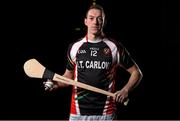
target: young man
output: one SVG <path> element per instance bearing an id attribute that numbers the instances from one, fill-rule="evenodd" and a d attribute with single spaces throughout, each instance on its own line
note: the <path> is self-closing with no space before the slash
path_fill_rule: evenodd
<path id="1" fill-rule="evenodd" d="M 142 73 L 137 65 L 130 56 L 126 49 L 119 43 L 114 40 L 108 38 L 104 35 L 103 30 L 104 23 L 105 19 L 105 15 L 104 11 L 102 7 L 98 5 L 92 5 L 88 10 L 84 22 L 87 27 L 87 35 L 81 39 L 76 42 L 72 43 L 69 47 L 67 54 L 67 68 L 63 76 L 77 81 L 103 89 L 116 94 L 115 98 L 113 100 L 111 97 L 100 94 L 90 91 L 75 87 L 73 87 L 71 105 L 70 120 L 101 120 L 99 121 L 106 120 L 114 120 L 115 116 L 116 107 L 115 102 L 123 103 L 128 97 L 128 93 L 138 84 L 142 77 Z M 126 85 L 120 90 L 115 92 L 115 79 L 116 69 L 120 67 L 124 68 L 124 69 L 130 73 L 130 77 Z M 50 83 L 49 81 L 53 82 L 55 88 L 68 86 L 68 85 L 50 80 L 44 84 Z"/>

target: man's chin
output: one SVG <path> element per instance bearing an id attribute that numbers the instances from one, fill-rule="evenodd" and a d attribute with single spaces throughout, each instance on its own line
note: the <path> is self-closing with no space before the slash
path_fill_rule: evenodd
<path id="1" fill-rule="evenodd" d="M 92 34 L 95 35 L 99 35 L 100 33 L 100 31 L 92 31 Z"/>

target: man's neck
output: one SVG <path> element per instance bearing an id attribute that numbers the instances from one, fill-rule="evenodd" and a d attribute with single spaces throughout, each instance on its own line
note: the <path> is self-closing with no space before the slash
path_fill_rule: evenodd
<path id="1" fill-rule="evenodd" d="M 93 41 L 97 39 L 97 38 L 101 38 L 103 35 L 103 33 L 100 33 L 96 35 L 92 34 L 88 34 L 87 33 L 88 39 Z"/>

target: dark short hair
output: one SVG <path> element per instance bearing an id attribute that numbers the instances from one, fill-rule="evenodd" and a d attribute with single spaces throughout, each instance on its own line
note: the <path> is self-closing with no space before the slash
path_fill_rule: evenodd
<path id="1" fill-rule="evenodd" d="M 105 13 L 103 7 L 102 6 L 97 4 L 92 4 L 94 5 L 91 5 L 88 9 L 86 13 L 86 18 L 87 16 L 87 15 L 89 11 L 89 10 L 93 9 L 97 9 L 101 11 L 105 18 Z"/>

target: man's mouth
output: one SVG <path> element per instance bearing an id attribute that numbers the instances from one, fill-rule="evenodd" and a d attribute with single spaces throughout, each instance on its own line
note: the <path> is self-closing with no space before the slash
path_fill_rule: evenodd
<path id="1" fill-rule="evenodd" d="M 100 28 L 98 27 L 92 27 L 92 29 L 97 30 Z"/>

